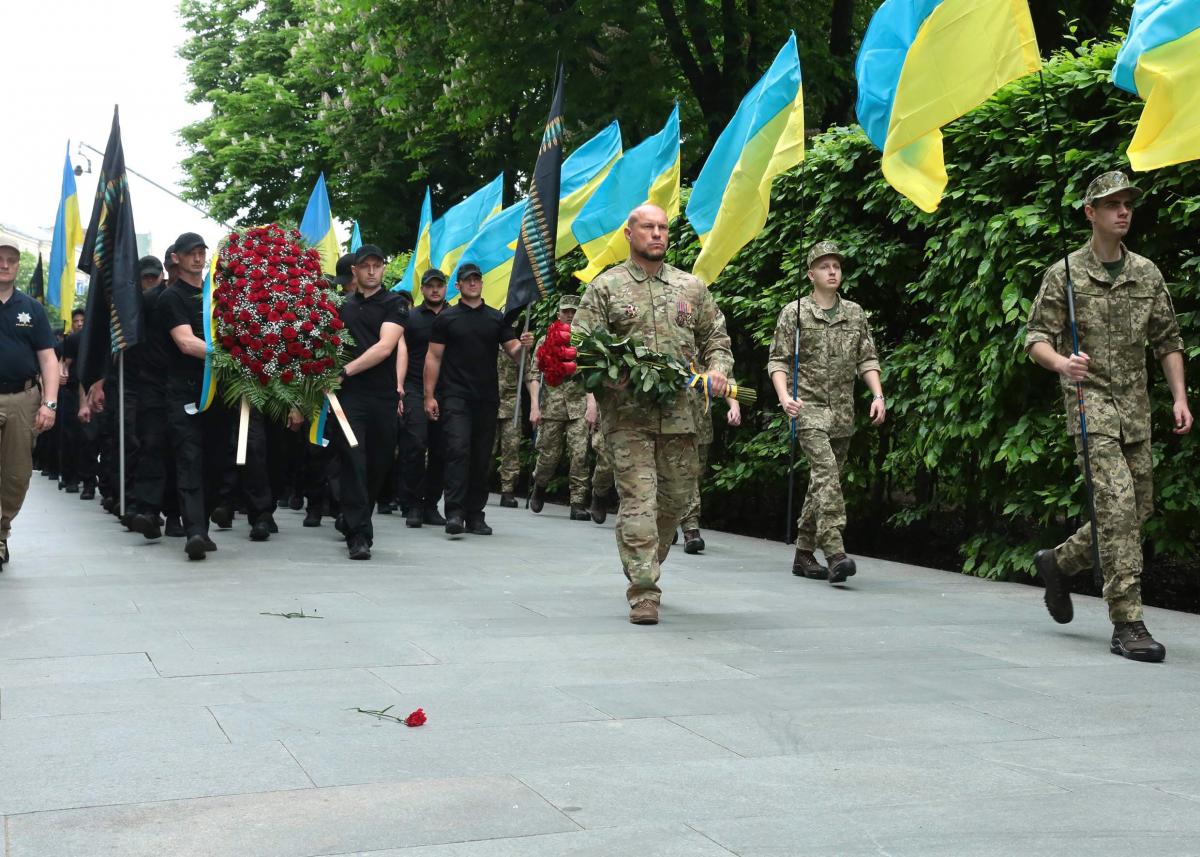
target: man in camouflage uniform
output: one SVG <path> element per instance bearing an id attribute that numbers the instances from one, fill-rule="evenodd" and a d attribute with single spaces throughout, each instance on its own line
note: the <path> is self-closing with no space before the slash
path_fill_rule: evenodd
<path id="1" fill-rule="evenodd" d="M 616 530 L 618 548 L 628 583 L 627 596 L 632 624 L 657 624 L 661 591 L 657 582 L 675 530 L 690 498 L 696 470 L 696 425 L 688 391 L 681 391 L 669 405 L 650 405 L 619 381 L 598 396 L 605 442 L 610 446 L 621 505 Z M 596 277 L 584 293 L 574 326 L 585 334 L 600 329 L 622 337 L 632 335 L 642 338 L 649 349 L 674 356 L 710 375 L 715 396 L 725 394 L 733 362 L 724 317 L 702 280 L 664 263 L 669 226 L 665 212 L 655 205 L 642 205 L 630 213 L 624 232 L 630 244 L 630 259 Z"/>
<path id="2" fill-rule="evenodd" d="M 714 438 L 713 434 L 711 406 L 706 412 L 704 398 L 700 396 L 693 396 L 693 404 L 698 431 L 697 436 L 698 467 L 696 479 L 691 498 L 680 525 L 684 536 L 684 551 L 688 554 L 700 554 L 706 546 L 699 529 L 701 508 L 700 484 L 706 472 L 709 451 Z M 727 398 L 728 411 L 726 416 L 729 426 L 739 426 L 741 422 L 740 404 L 735 399 Z"/>
<path id="3" fill-rule="evenodd" d="M 860 376 L 873 395 L 869 413 L 873 425 L 881 425 L 886 416 L 886 407 L 880 380 L 880 365 L 865 311 L 859 305 L 840 296 L 843 257 L 834 241 L 820 241 L 807 253 L 808 275 L 813 292 L 785 306 L 778 318 L 768 360 L 768 370 L 782 409 L 796 424 L 797 439 L 810 467 L 809 485 L 797 525 L 796 550 L 792 570 L 794 575 L 840 583 L 856 573 L 855 562 L 845 554 L 842 536 L 847 520 L 840 479 L 854 425 L 854 381 Z M 813 554 L 816 547 L 822 550 L 829 568 L 820 565 Z"/>
<path id="4" fill-rule="evenodd" d="M 496 439 L 493 451 L 493 459 L 498 453 L 501 496 L 499 503 L 502 507 L 516 508 L 515 490 L 520 471 L 520 449 L 522 434 L 520 423 L 513 420 L 520 406 L 519 385 L 519 366 L 500 347 L 497 354 L 497 367 L 500 399 Z M 526 362 L 524 376 L 526 388 L 530 389 L 531 373 L 536 364 L 531 350 L 523 356 Z"/>
<path id="5" fill-rule="evenodd" d="M 591 503 L 589 511 L 591 519 L 597 524 L 603 524 L 607 518 L 609 497 L 614 487 L 614 477 L 612 461 L 604 439 L 603 432 L 599 430 L 600 420 L 598 406 L 594 397 L 590 392 L 587 396 L 588 406 L 587 417 L 591 417 L 589 424 L 592 447 L 596 458 L 591 479 Z"/>
<path id="6" fill-rule="evenodd" d="M 1114 627 L 1109 649 L 1130 659 L 1157 662 L 1165 658 L 1165 648 L 1151 637 L 1143 621 L 1140 582 L 1142 567 L 1141 528 L 1153 511 L 1150 408 L 1145 353 L 1147 342 L 1161 364 L 1173 397 L 1173 432 L 1186 435 L 1193 425 L 1186 395 L 1182 337 L 1163 278 L 1154 263 L 1128 250 L 1122 242 L 1131 224 L 1134 202 L 1141 193 L 1121 172 L 1108 172 L 1095 179 L 1086 190 L 1083 209 L 1092 226 L 1092 240 L 1068 256 L 1081 353 L 1074 354 L 1065 291 L 1067 265 L 1061 259 L 1047 270 L 1027 323 L 1026 350 L 1039 365 L 1060 375 L 1070 432 L 1083 459 L 1076 385 L 1081 383 L 1085 400 L 1094 500 L 1104 578 L 1103 592 Z M 1090 525 L 1086 523 L 1062 545 L 1036 553 L 1034 563 L 1045 584 L 1045 603 L 1053 619 L 1067 624 L 1074 617 L 1067 578 L 1093 566 Z"/>
<path id="7" fill-rule="evenodd" d="M 543 387 L 541 373 L 535 364 L 530 383 L 531 410 L 530 421 L 537 431 L 536 448 L 537 456 L 529 505 L 533 512 L 540 513 L 544 505 L 546 486 L 556 470 L 565 444 L 569 458 L 570 520 L 589 520 L 590 516 L 585 507 L 589 481 L 587 467 L 589 424 L 585 419 L 588 406 L 587 394 L 579 380 L 572 378 L 556 387 Z M 568 325 L 572 323 L 579 305 L 579 296 L 565 295 L 559 300 L 558 321 Z M 534 349 L 535 354 L 545 340 L 544 334 Z"/>

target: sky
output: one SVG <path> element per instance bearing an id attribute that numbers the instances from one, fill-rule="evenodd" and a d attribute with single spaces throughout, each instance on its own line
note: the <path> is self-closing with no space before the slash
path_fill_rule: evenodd
<path id="1" fill-rule="evenodd" d="M 63 159 L 69 138 L 73 163 L 87 169 L 87 161 L 76 154 L 80 140 L 103 151 L 111 129 L 113 104 L 119 104 L 126 165 L 179 194 L 183 173 L 179 163 L 188 154 L 178 137 L 178 129 L 206 115 L 207 106 L 187 104 L 186 63 L 175 54 L 188 36 L 178 15 L 176 0 L 87 0 L 5 0 L 3 13 L 4 47 L 0 54 L 0 74 L 5 79 L 6 127 L 0 135 L 0 221 L 30 234 L 52 229 L 60 194 Z M 198 231 L 212 248 L 225 228 L 132 174 L 128 176 L 137 232 L 152 234 L 151 251 L 159 257 L 181 232 Z M 91 211 L 102 155 L 85 150 L 94 171 L 76 178 L 81 219 L 85 228 Z"/>

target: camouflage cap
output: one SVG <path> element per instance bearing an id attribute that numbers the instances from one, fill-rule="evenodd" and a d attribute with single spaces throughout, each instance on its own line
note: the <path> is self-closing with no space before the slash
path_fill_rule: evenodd
<path id="1" fill-rule="evenodd" d="M 810 250 L 807 257 L 807 266 L 811 269 L 815 261 L 824 256 L 832 255 L 838 257 L 839 260 L 844 260 L 844 256 L 841 252 L 839 247 L 835 242 L 828 240 L 823 240 L 814 245 Z"/>
<path id="2" fill-rule="evenodd" d="M 1134 199 L 1138 198 L 1142 193 L 1141 189 L 1131 184 L 1125 174 L 1120 171 L 1109 171 L 1096 178 L 1089 184 L 1084 197 L 1084 204 L 1093 205 L 1096 200 L 1120 191 L 1127 190 L 1131 191 Z"/>
<path id="3" fill-rule="evenodd" d="M 580 303 L 580 297 L 576 295 L 562 295 L 558 305 L 558 311 L 569 310 L 578 310 Z"/>

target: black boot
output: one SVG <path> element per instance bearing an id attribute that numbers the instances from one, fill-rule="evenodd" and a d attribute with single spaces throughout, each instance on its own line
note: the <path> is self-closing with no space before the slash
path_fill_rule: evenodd
<path id="1" fill-rule="evenodd" d="M 698 554 L 704 551 L 706 545 L 698 529 L 690 529 L 684 531 L 684 537 L 685 541 L 684 548 L 685 553 L 690 554 Z"/>
<path id="2" fill-rule="evenodd" d="M 797 576 L 801 576 L 812 579 L 826 580 L 829 574 L 828 569 L 817 561 L 812 551 L 796 549 L 791 572 Z"/>
<path id="3" fill-rule="evenodd" d="M 507 508 L 517 508 L 518 505 L 513 492 L 502 492 L 500 497 L 499 506 Z"/>
<path id="4" fill-rule="evenodd" d="M 1045 586 L 1044 600 L 1049 613 L 1056 623 L 1064 624 L 1071 622 L 1073 618 L 1073 611 L 1068 582 L 1057 565 L 1053 550 L 1048 549 L 1038 551 L 1034 558 L 1034 565 Z"/>
<path id="5" fill-rule="evenodd" d="M 603 524 L 607 516 L 607 505 L 605 502 L 605 498 L 596 492 L 593 492 L 589 512 L 592 521 L 598 524 Z"/>
<path id="6" fill-rule="evenodd" d="M 539 513 L 544 509 L 544 495 L 545 487 L 540 485 L 535 484 L 532 489 L 529 498 L 529 507 L 532 512 Z"/>
<path id="7" fill-rule="evenodd" d="M 826 557 L 829 564 L 829 575 L 828 579 L 831 584 L 843 583 L 847 578 L 856 575 L 856 566 L 853 560 L 844 553 L 839 553 Z"/>

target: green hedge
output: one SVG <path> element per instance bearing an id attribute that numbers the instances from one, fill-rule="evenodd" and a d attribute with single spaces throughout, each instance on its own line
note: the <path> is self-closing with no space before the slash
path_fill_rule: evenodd
<path id="1" fill-rule="evenodd" d="M 739 254 L 714 287 L 734 337 L 739 380 L 759 386 L 764 406 L 736 433 L 717 426 L 719 445 L 706 489 L 707 509 L 740 509 L 740 520 L 707 514 L 707 524 L 782 536 L 789 436 L 765 371 L 766 349 L 778 311 L 796 292 L 808 246 L 820 238 L 835 238 L 849 255 L 845 292 L 871 312 L 891 411 L 882 432 L 867 426 L 865 392 L 846 477 L 851 528 L 866 543 L 870 531 L 956 527 L 963 572 L 992 578 L 1031 572 L 1032 550 L 1061 538 L 1080 516 L 1083 493 L 1055 379 L 1023 356 L 1024 322 L 1044 270 L 1063 251 L 1056 211 L 1061 199 L 1067 207 L 1067 241 L 1074 250 L 1089 234 L 1079 201 L 1090 178 L 1109 169 L 1129 169 L 1124 153 L 1142 105 L 1107 81 L 1117 46 L 1099 43 L 1054 58 L 1045 68 L 1051 127 L 1047 136 L 1037 75 L 1016 82 L 944 132 L 949 187 L 937 213 L 923 214 L 883 181 L 877 153 L 858 128 L 833 128 L 810 142 L 807 162 L 776 183 L 771 216 L 762 235 Z M 1191 359 L 1197 353 L 1197 211 L 1200 207 L 1200 164 L 1193 163 L 1135 176 L 1146 194 L 1139 205 L 1128 245 L 1158 263 L 1170 285 Z M 1193 559 L 1200 521 L 1200 494 L 1194 489 L 1200 458 L 1195 439 L 1170 434 L 1170 398 L 1158 366 L 1151 366 L 1157 513 L 1149 526 L 1150 543 L 1160 556 Z M 672 262 L 688 269 L 698 250 L 694 235 L 684 227 L 672 252 Z M 1058 182 L 1049 152 L 1058 150 L 1066 181 Z"/>

